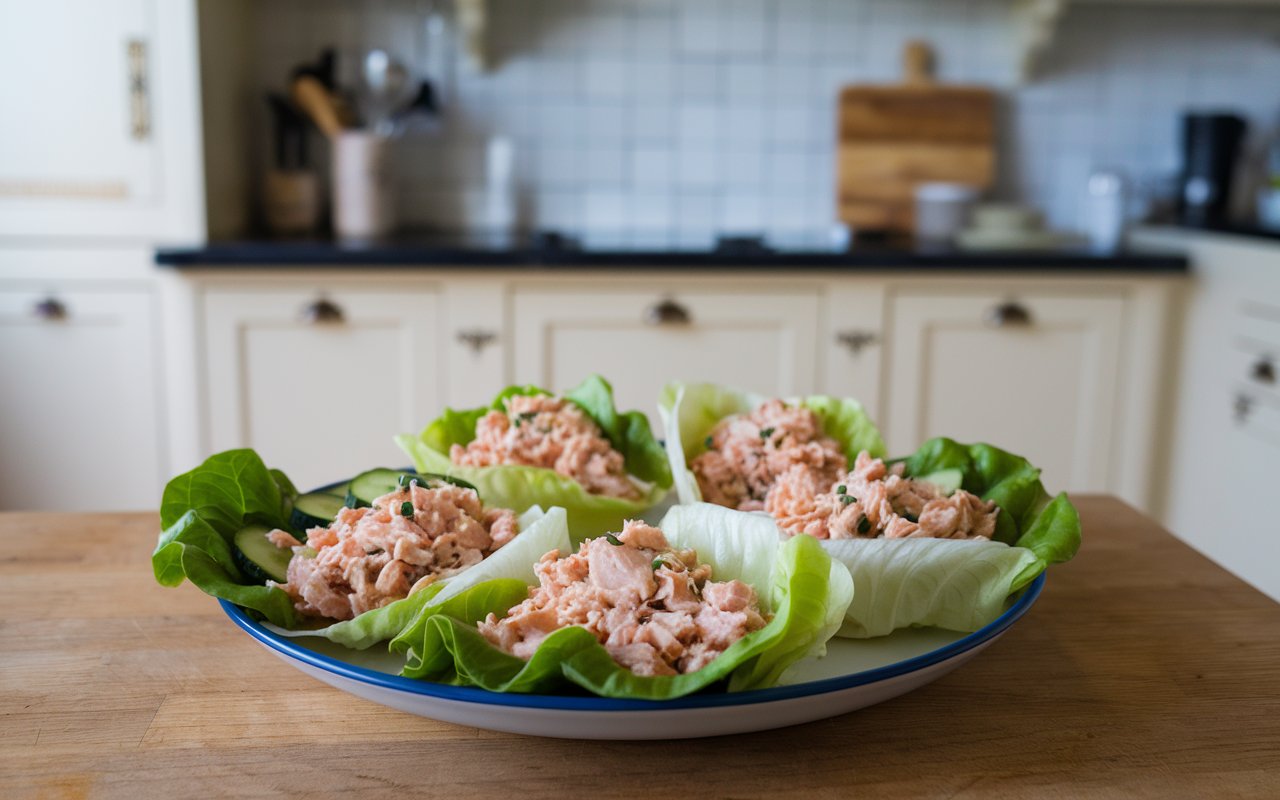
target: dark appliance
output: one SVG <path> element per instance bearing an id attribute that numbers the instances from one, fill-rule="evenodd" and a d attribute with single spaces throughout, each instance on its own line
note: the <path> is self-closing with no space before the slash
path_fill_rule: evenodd
<path id="1" fill-rule="evenodd" d="M 1226 224 L 1233 175 L 1246 128 L 1245 120 L 1233 114 L 1217 113 L 1190 113 L 1183 116 L 1183 161 L 1178 208 L 1180 221 L 1186 225 L 1198 227 L 1214 227 Z"/>

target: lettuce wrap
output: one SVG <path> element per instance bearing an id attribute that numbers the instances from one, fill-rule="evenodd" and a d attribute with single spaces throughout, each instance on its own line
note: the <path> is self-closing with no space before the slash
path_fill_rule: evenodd
<path id="1" fill-rule="evenodd" d="M 659 413 L 664 425 L 668 460 L 679 503 L 685 504 L 703 500 L 696 480 L 688 465 L 696 457 L 707 450 L 705 440 L 720 421 L 728 417 L 748 413 L 768 400 L 767 396 L 716 384 L 671 382 L 665 386 L 659 400 Z M 879 430 L 856 400 L 814 395 L 784 399 L 790 405 L 799 405 L 812 410 L 821 422 L 825 433 L 839 443 L 851 465 L 860 451 L 867 450 L 875 457 L 883 457 L 885 449 Z"/>
<path id="2" fill-rule="evenodd" d="M 671 474 L 662 445 L 653 437 L 647 417 L 639 411 L 619 412 L 615 407 L 610 383 L 594 374 L 563 396 L 576 405 L 599 426 L 611 445 L 623 455 L 628 474 L 641 482 L 642 497 L 635 500 L 592 494 L 576 481 L 547 468 L 516 465 L 474 467 L 455 465 L 450 458 L 450 449 L 454 444 L 465 446 L 475 439 L 477 422 L 492 410 L 506 411 L 505 401 L 512 396 L 551 395 L 547 390 L 532 386 L 511 386 L 501 392 L 490 405 L 460 411 L 447 408 L 418 435 L 397 435 L 396 442 L 413 460 L 418 470 L 460 478 L 476 486 L 487 501 L 520 513 L 533 506 L 566 508 L 570 533 L 574 541 L 619 528 L 624 520 L 638 517 L 663 500 L 671 486 Z"/>
<path id="3" fill-rule="evenodd" d="M 762 610 L 773 616 L 765 626 L 744 636 L 699 671 L 676 676 L 639 676 L 620 666 L 584 627 L 566 627 L 547 636 L 527 662 L 492 646 L 474 626 L 490 612 L 501 617 L 528 596 L 529 586 L 510 580 L 488 581 L 454 596 L 438 613 L 417 619 L 391 642 L 391 648 L 408 656 L 402 675 L 502 692 L 548 693 L 581 688 L 604 697 L 657 700 L 679 697 L 714 686 L 736 691 L 774 686 L 790 666 L 803 659 L 824 655 L 827 641 L 841 625 L 855 590 L 847 570 L 829 557 L 815 539 L 799 536 L 783 542 L 771 518 L 704 504 L 673 507 L 659 524 L 673 548 L 695 548 L 701 561 L 712 565 L 714 581 L 739 579 L 755 587 Z"/>
<path id="4" fill-rule="evenodd" d="M 407 597 L 361 615 L 317 629 L 297 629 L 303 623 L 283 589 L 256 583 L 243 574 L 232 555 L 234 533 L 251 523 L 291 531 L 289 510 L 298 493 L 283 473 L 268 469 L 253 450 L 241 449 L 216 454 L 196 468 L 171 480 L 164 490 L 161 506 L 162 532 L 151 560 L 157 582 L 173 587 L 188 579 L 204 592 L 257 612 L 278 634 L 320 636 L 360 650 L 391 638 L 420 615 L 429 615 L 438 606 L 476 584 L 498 578 L 534 580 L 533 563 L 546 551 L 569 547 L 564 509 L 554 508 L 545 512 L 536 505 L 519 516 L 517 537 L 470 569 L 439 581 Z"/>
<path id="5" fill-rule="evenodd" d="M 975 631 L 997 619 L 1009 599 L 1053 564 L 1070 560 L 1081 544 L 1080 518 L 1064 493 L 1051 498 L 1039 478 L 1040 472 L 1025 459 L 986 444 L 963 445 L 946 438 L 934 438 L 902 461 L 905 477 L 922 477 L 953 469 L 961 475 L 960 487 L 1000 507 L 993 540 L 909 539 L 847 539 L 822 541 L 825 551 L 849 568 L 858 590 L 839 635 L 852 638 L 882 636 L 902 627 L 931 626 L 966 632 Z"/>

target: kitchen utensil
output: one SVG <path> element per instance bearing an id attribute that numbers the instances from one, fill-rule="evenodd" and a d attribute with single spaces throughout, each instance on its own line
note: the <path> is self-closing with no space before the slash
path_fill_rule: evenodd
<path id="1" fill-rule="evenodd" d="M 412 99 L 415 91 L 408 69 L 399 61 L 384 50 L 372 50 L 366 54 L 362 64 L 362 89 L 360 95 L 360 105 L 365 127 L 381 135 L 390 135 L 393 131 L 393 116 Z"/>
<path id="2" fill-rule="evenodd" d="M 318 78 L 308 74 L 300 74 L 293 81 L 291 88 L 291 96 L 294 102 L 330 140 L 336 138 L 345 128 L 339 112 L 329 91 Z"/>
<path id="3" fill-rule="evenodd" d="M 389 162 L 391 141 L 388 137 L 366 131 L 347 130 L 342 132 L 333 139 L 331 177 L 333 192 L 333 224 L 335 232 L 341 238 L 358 240 L 378 237 L 389 233 L 395 226 L 394 190 Z"/>
<path id="4" fill-rule="evenodd" d="M 840 92 L 838 112 L 838 217 L 860 231 L 911 232 L 914 228 L 914 189 L 920 183 L 939 181 L 962 183 L 984 191 L 993 181 L 995 158 L 994 94 L 982 87 L 941 85 L 934 80 L 932 51 L 924 42 L 910 42 L 904 49 L 904 83 L 894 86 L 858 85 L 846 87 Z"/>
<path id="5" fill-rule="evenodd" d="M 979 195 L 975 188 L 964 184 L 940 182 L 919 183 L 915 188 L 915 235 L 921 242 L 948 243 L 968 224 L 972 205 Z"/>
<path id="6" fill-rule="evenodd" d="M 336 48 L 324 48 L 314 64 L 301 64 L 293 70 L 291 81 L 305 75 L 314 78 L 320 82 L 328 93 L 331 102 L 343 127 L 354 127 L 356 123 L 355 115 L 350 104 L 344 96 L 339 79 L 339 57 Z"/>
<path id="7" fill-rule="evenodd" d="M 1040 575 L 999 619 L 970 635 L 932 628 L 899 630 L 887 636 L 863 640 L 831 639 L 825 658 L 798 663 L 788 677 L 788 684 L 766 689 L 725 694 L 700 694 L 669 701 L 619 700 L 588 696 L 507 694 L 398 677 L 404 658 L 377 647 L 362 651 L 350 650 L 322 639 L 283 637 L 228 601 L 219 601 L 224 612 L 248 635 L 292 667 L 341 690 L 410 713 L 474 727 L 538 736 L 610 740 L 690 738 L 765 730 L 831 717 L 887 700 L 923 686 L 968 661 L 1001 636 L 1030 609 L 1044 587 L 1045 575 Z"/>
<path id="8" fill-rule="evenodd" d="M 1183 163 L 1179 212 L 1182 224 L 1201 227 L 1209 227 L 1225 223 L 1231 196 L 1232 179 L 1246 127 L 1245 119 L 1232 114 L 1212 114 L 1190 113 L 1183 117 Z"/>
<path id="9" fill-rule="evenodd" d="M 439 120 L 439 106 L 434 84 L 429 80 L 424 80 L 419 83 L 417 92 L 409 103 L 394 114 L 393 120 L 396 136 L 407 133 L 429 131 L 436 127 Z"/>

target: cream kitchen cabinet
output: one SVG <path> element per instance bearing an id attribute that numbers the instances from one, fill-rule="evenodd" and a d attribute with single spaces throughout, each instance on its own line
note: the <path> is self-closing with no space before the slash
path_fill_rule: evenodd
<path id="1" fill-rule="evenodd" d="M 886 383 L 879 419 L 891 452 L 908 452 L 930 437 L 943 434 L 964 442 L 984 441 L 1009 447 L 1041 467 L 1047 486 L 1078 491 L 1116 492 L 1120 468 L 1111 445 L 1124 416 L 1120 413 L 1121 357 L 1124 343 L 1125 297 L 1122 290 L 1054 290 L 1011 287 L 1001 290 L 911 287 L 891 293 L 885 342 Z"/>
<path id="2" fill-rule="evenodd" d="M 0 107 L 6 109 L 6 124 L 0 127 L 0 237 L 33 237 L 153 240 L 201 237 L 204 229 L 195 1 L 189 0 L 0 0 L 0 74 Z"/>
<path id="3" fill-rule="evenodd" d="M 166 466 L 163 450 L 155 304 L 152 292 L 87 284 L 41 284 L 0 285 L 0 417 L 0 510 L 36 509 L 65 511 L 140 510 L 157 506 Z"/>
<path id="4" fill-rule="evenodd" d="M 1177 535 L 1275 599 L 1280 601 L 1280 516 L 1273 511 L 1280 456 L 1280 243 L 1251 241 L 1229 236 L 1177 233 L 1159 241 L 1163 246 L 1180 242 L 1190 250 L 1199 279 L 1188 293 L 1184 322 L 1179 338 L 1181 356 L 1167 454 L 1168 480 L 1163 507 L 1165 524 Z"/>
<path id="5" fill-rule="evenodd" d="M 441 305 L 439 293 L 430 287 L 396 288 L 352 281 L 315 282 L 306 279 L 272 285 L 211 287 L 200 295 L 205 369 L 198 379 L 207 403 L 207 452 L 251 446 L 271 465 L 283 469 L 299 487 L 309 487 L 346 476 L 358 469 L 406 464 L 409 459 L 392 443 L 394 434 L 418 430 L 439 411 L 445 398 L 441 370 Z"/>
<path id="6" fill-rule="evenodd" d="M 779 395 L 810 392 L 817 388 L 817 338 L 820 321 L 820 289 L 774 283 L 751 285 L 751 281 L 690 283 L 657 281 L 640 284 L 601 281 L 568 285 L 516 286 L 512 293 L 512 379 L 565 390 L 593 372 L 604 373 L 613 383 L 619 407 L 653 413 L 661 385 L 672 379 L 715 381 Z"/>

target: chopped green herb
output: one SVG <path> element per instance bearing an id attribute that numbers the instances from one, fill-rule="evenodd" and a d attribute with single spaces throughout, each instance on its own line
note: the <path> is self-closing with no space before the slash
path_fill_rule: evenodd
<path id="1" fill-rule="evenodd" d="M 411 501 L 404 501 L 400 507 L 400 512 L 403 517 L 412 517 L 414 514 L 414 507 Z"/>
<path id="2" fill-rule="evenodd" d="M 841 495 L 847 495 L 847 486 L 841 484 L 836 487 L 836 494 Z"/>
<path id="3" fill-rule="evenodd" d="M 859 518 L 857 525 L 857 532 L 860 534 L 864 534 L 870 531 L 872 526 L 868 518 L 864 515 Z"/>
<path id="4" fill-rule="evenodd" d="M 624 544 L 614 534 L 610 533 L 606 533 L 603 537 L 612 545 L 617 546 L 621 546 Z"/>
<path id="5" fill-rule="evenodd" d="M 842 504 L 847 506 L 852 503 L 856 502 L 856 498 L 850 495 L 846 494 L 840 494 L 839 499 Z"/>
<path id="6" fill-rule="evenodd" d="M 652 569 L 656 571 L 659 568 L 666 562 L 661 558 L 657 558 L 652 561 L 651 565 Z"/>
<path id="7" fill-rule="evenodd" d="M 704 445 L 706 449 L 711 449 L 713 446 L 713 439 L 711 436 L 707 436 L 704 441 Z"/>
<path id="8" fill-rule="evenodd" d="M 402 489 L 409 489 L 417 480 L 415 476 L 403 473 L 398 477 L 398 486 Z"/>
<path id="9" fill-rule="evenodd" d="M 760 437 L 763 439 L 768 439 L 774 432 L 776 428 L 771 427 L 765 428 L 760 431 Z"/>
<path id="10" fill-rule="evenodd" d="M 537 412 L 521 412 L 518 416 L 518 418 L 527 421 L 533 420 L 537 416 Z"/>

